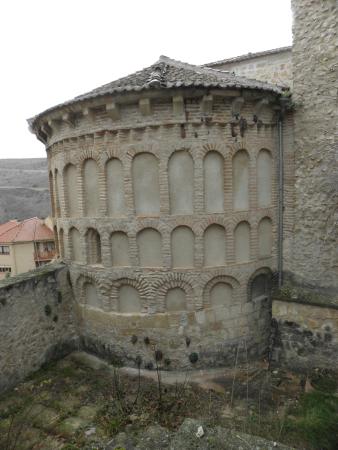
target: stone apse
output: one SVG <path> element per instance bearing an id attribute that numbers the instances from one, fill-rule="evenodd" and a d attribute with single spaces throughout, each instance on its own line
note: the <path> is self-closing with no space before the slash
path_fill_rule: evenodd
<path id="1" fill-rule="evenodd" d="M 142 360 L 142 366 L 151 367 L 155 350 L 159 350 L 167 369 L 232 364 L 238 345 L 243 346 L 250 359 L 262 356 L 268 347 L 271 317 L 270 293 L 272 274 L 277 268 L 277 155 L 277 120 L 280 92 L 275 86 L 242 78 L 217 70 L 188 65 L 163 57 L 149 68 L 46 111 L 30 121 L 31 128 L 47 148 L 52 208 L 60 257 L 68 264 L 75 301 L 78 332 L 85 348 L 119 358 L 125 364 L 134 365 Z"/>

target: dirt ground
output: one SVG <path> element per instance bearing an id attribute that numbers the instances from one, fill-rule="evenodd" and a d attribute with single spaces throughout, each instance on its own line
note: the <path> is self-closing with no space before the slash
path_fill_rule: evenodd
<path id="1" fill-rule="evenodd" d="M 338 406 L 336 374 L 318 370 L 309 375 L 291 373 L 280 369 L 271 370 L 263 363 L 254 366 L 193 372 L 164 374 L 159 370 L 148 371 L 128 370 L 116 368 L 94 357 L 81 353 L 77 353 L 43 368 L 13 390 L 0 397 L 0 449 L 5 450 L 49 450 L 104 449 L 109 441 L 120 432 L 136 433 L 152 425 L 157 424 L 169 430 L 176 430 L 186 418 L 199 419 L 211 426 L 222 426 L 282 443 L 301 449 L 338 449 Z"/>

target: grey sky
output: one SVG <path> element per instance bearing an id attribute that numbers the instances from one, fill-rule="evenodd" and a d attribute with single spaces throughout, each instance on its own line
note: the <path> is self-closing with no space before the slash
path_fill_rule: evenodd
<path id="1" fill-rule="evenodd" d="M 290 0 L 211 0 L 207 1 L 175 0 L 164 2 L 157 0 L 57 0 L 3 0 L 0 5 L 1 70 L 0 75 L 2 89 L 0 114 L 1 134 L 0 158 L 45 157 L 44 146 L 28 131 L 26 119 L 49 107 L 108 82 L 126 75 L 154 63 L 161 54 L 190 63 L 199 64 L 247 53 L 279 47 L 291 44 L 291 13 Z"/>

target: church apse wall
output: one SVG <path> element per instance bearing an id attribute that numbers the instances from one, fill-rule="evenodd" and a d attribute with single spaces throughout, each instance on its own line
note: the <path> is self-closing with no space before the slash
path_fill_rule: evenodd
<path id="1" fill-rule="evenodd" d="M 48 156 L 53 208 L 60 254 L 69 265 L 79 321 L 79 330 L 85 349 L 117 355 L 124 363 L 135 364 L 136 356 L 141 356 L 144 366 L 152 360 L 154 348 L 161 350 L 168 363 L 168 368 L 231 364 L 239 342 L 246 343 L 250 359 L 263 355 L 267 349 L 271 311 L 269 293 L 272 273 L 276 268 L 276 194 L 276 115 L 269 103 L 274 104 L 274 97 L 268 94 L 267 106 L 259 107 L 259 124 L 252 119 L 263 94 L 232 92 L 209 96 L 207 108 L 205 92 L 180 92 L 181 110 L 175 112 L 175 95 L 159 95 L 148 102 L 149 110 L 143 112 L 141 100 L 120 104 L 118 117 L 111 119 L 106 108 L 98 107 L 89 114 L 79 113 L 73 124 L 60 121 L 48 140 Z"/>

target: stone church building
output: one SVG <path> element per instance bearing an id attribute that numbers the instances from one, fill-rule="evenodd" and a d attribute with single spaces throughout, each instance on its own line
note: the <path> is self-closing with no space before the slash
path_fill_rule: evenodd
<path id="1" fill-rule="evenodd" d="M 238 342 L 244 342 L 250 358 L 262 357 L 269 345 L 271 317 L 271 287 L 303 304 L 309 297 L 338 306 L 338 152 L 336 140 L 337 50 L 335 1 L 293 0 L 293 46 L 196 66 L 163 56 L 151 66 L 49 109 L 29 120 L 31 131 L 46 145 L 55 235 L 60 256 L 69 268 L 69 280 L 74 297 L 75 332 L 86 349 L 117 356 L 126 364 L 135 364 L 135 357 L 140 355 L 146 366 L 150 364 L 149 347 L 162 350 L 168 368 L 231 364 Z M 297 314 L 306 322 L 307 316 L 277 302 L 274 315 Z M 331 332 L 338 331 L 338 316 L 329 325 Z"/>

